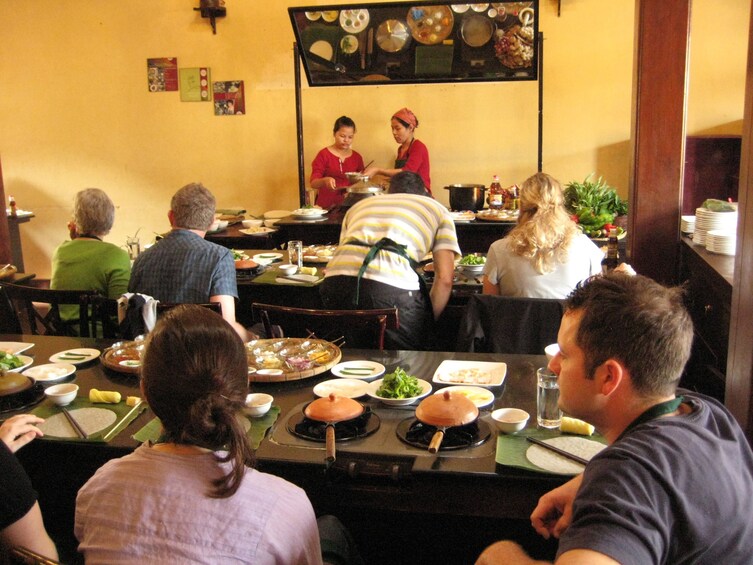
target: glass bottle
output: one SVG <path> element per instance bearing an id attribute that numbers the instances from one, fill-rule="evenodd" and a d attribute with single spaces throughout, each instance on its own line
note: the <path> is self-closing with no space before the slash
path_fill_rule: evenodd
<path id="1" fill-rule="evenodd" d="M 500 183 L 498 175 L 494 175 L 493 180 L 489 188 L 489 195 L 488 202 L 490 208 L 495 210 L 502 209 L 504 205 L 504 192 Z"/>
<path id="2" fill-rule="evenodd" d="M 602 261 L 602 272 L 605 274 L 615 269 L 619 263 L 619 256 L 617 232 L 617 228 L 610 228 L 608 238 L 607 253 L 605 257 Z"/>

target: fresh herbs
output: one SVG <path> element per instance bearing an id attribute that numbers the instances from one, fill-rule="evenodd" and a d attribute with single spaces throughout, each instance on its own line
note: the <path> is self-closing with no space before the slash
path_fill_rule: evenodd
<path id="1" fill-rule="evenodd" d="M 394 372 L 385 375 L 381 385 L 376 391 L 376 395 L 383 398 L 402 399 L 415 397 L 420 395 L 423 391 L 416 377 L 409 375 L 406 371 L 399 367 L 397 367 Z"/>
<path id="2" fill-rule="evenodd" d="M 484 265 L 486 261 L 486 257 L 482 255 L 474 254 L 468 254 L 463 257 L 459 262 L 460 265 Z"/>
<path id="3" fill-rule="evenodd" d="M 571 182 L 566 185 L 564 193 L 565 199 L 565 207 L 574 217 L 584 232 L 591 237 L 598 237 L 606 235 L 605 231 L 610 227 L 616 216 L 627 214 L 628 203 L 617 194 L 615 189 L 610 186 L 600 177 L 595 181 L 591 181 L 592 173 L 581 182 Z"/>
<path id="4" fill-rule="evenodd" d="M 9 371 L 23 366 L 24 362 L 15 355 L 1 351 L 0 352 L 0 370 L 5 371 Z"/>

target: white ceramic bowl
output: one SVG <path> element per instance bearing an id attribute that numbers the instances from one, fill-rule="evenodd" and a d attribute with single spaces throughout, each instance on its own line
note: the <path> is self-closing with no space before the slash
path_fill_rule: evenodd
<path id="1" fill-rule="evenodd" d="M 260 227 L 263 225 L 264 221 L 263 219 L 246 219 L 241 221 L 244 228 Z"/>
<path id="2" fill-rule="evenodd" d="M 521 409 L 513 408 L 502 408 L 492 411 L 491 416 L 499 431 L 509 434 L 515 433 L 523 429 L 526 425 L 529 418 L 529 414 Z"/>
<path id="3" fill-rule="evenodd" d="M 282 264 L 278 266 L 279 270 L 286 275 L 290 275 L 295 274 L 298 268 L 297 265 L 289 264 Z"/>
<path id="4" fill-rule="evenodd" d="M 270 409 L 274 398 L 270 395 L 265 393 L 252 393 L 247 395 L 246 401 L 245 414 L 256 417 L 262 416 L 267 413 Z"/>
<path id="5" fill-rule="evenodd" d="M 546 346 L 544 350 L 548 361 L 551 361 L 559 352 L 559 347 L 557 343 L 554 343 L 547 346 Z"/>
<path id="6" fill-rule="evenodd" d="M 264 219 L 264 226 L 267 227 L 272 227 L 278 222 L 280 218 L 275 218 L 273 219 Z"/>
<path id="7" fill-rule="evenodd" d="M 381 386 L 383 379 L 379 379 L 370 383 L 367 392 L 369 396 L 380 401 L 385 404 L 391 406 L 404 406 L 409 405 L 426 396 L 432 391 L 432 387 L 430 383 L 422 379 L 418 379 L 419 384 L 422 388 L 422 393 L 414 397 L 398 399 L 391 398 L 387 398 L 377 395 L 377 389 Z"/>
<path id="8" fill-rule="evenodd" d="M 52 386 L 45 389 L 45 395 L 55 404 L 59 406 L 65 406 L 71 403 L 75 399 L 79 389 L 78 385 L 71 383 L 65 383 Z"/>

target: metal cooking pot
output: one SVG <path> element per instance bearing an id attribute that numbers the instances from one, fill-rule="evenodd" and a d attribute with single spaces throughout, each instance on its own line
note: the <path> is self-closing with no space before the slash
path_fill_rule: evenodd
<path id="1" fill-rule="evenodd" d="M 443 187 L 450 191 L 449 199 L 450 203 L 450 208 L 455 211 L 462 211 L 469 210 L 475 212 L 484 208 L 486 186 L 477 184 L 455 184 Z"/>

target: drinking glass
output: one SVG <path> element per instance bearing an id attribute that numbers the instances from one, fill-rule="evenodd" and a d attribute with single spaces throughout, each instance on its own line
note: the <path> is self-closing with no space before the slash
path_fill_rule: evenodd
<path id="1" fill-rule="evenodd" d="M 287 246 L 289 257 L 289 262 L 292 264 L 297 266 L 299 270 L 303 267 L 303 245 L 302 241 L 298 240 L 293 240 L 288 242 Z"/>
<path id="2" fill-rule="evenodd" d="M 558 428 L 560 425 L 562 413 L 558 406 L 559 392 L 559 387 L 557 381 L 557 376 L 546 367 L 537 369 L 537 422 L 539 427 L 544 428 Z"/>
<path id="3" fill-rule="evenodd" d="M 135 260 L 138 255 L 139 255 L 140 251 L 140 241 L 138 237 L 133 236 L 127 236 L 127 240 L 126 242 L 128 249 L 129 256 L 131 260 Z"/>

